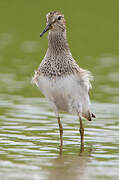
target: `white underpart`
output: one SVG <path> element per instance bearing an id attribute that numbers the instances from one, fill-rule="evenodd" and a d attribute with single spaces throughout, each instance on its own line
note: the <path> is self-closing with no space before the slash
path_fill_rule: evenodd
<path id="1" fill-rule="evenodd" d="M 51 103 L 56 116 L 58 116 L 60 111 L 63 111 L 68 112 L 82 116 L 83 115 L 88 115 L 89 111 L 90 102 L 88 92 L 90 87 L 90 83 L 88 79 L 88 78 L 85 77 L 85 81 L 84 82 L 83 78 L 78 75 L 69 75 L 65 77 L 61 78 L 57 77 L 57 79 L 50 79 L 41 75 L 35 80 L 36 85 L 40 88 L 40 89 L 44 95 L 48 98 Z"/>

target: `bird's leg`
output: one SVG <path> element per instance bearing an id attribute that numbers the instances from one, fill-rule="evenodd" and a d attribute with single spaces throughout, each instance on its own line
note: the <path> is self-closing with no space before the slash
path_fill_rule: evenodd
<path id="1" fill-rule="evenodd" d="M 60 153 L 62 153 L 62 149 L 63 141 L 63 128 L 62 124 L 60 120 L 60 117 L 57 117 L 58 122 L 59 126 L 60 136 Z"/>
<path id="2" fill-rule="evenodd" d="M 84 144 L 84 129 L 81 117 L 79 115 L 80 125 L 80 130 L 79 128 L 81 139 L 81 145 L 83 148 Z"/>

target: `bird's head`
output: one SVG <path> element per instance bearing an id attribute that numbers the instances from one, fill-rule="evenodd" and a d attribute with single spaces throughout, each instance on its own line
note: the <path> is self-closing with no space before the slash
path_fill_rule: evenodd
<path id="1" fill-rule="evenodd" d="M 55 11 L 48 13 L 46 16 L 46 26 L 42 33 L 41 32 L 40 37 L 42 37 L 44 33 L 48 31 L 48 30 L 58 32 L 64 32 L 65 30 L 65 22 L 64 15 L 61 13 L 57 11 Z"/>

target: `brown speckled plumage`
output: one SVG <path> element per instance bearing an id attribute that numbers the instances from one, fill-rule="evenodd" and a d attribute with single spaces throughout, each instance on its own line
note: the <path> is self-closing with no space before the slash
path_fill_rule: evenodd
<path id="1" fill-rule="evenodd" d="M 49 100 L 52 104 L 52 106 L 58 119 L 59 127 L 62 128 L 61 123 L 59 119 L 59 112 L 61 111 L 65 111 L 76 114 L 80 117 L 80 123 L 82 127 L 82 123 L 81 118 L 84 117 L 90 121 L 93 116 L 94 118 L 94 114 L 91 113 L 90 110 L 89 89 L 91 88 L 90 80 L 92 79 L 90 72 L 79 67 L 73 58 L 69 48 L 68 43 L 66 37 L 66 32 L 64 16 L 62 13 L 55 11 L 52 12 L 47 14 L 46 17 L 47 20 L 46 27 L 40 35 L 42 37 L 44 33 L 49 30 L 48 39 L 48 48 L 46 54 L 34 76 L 33 80 L 43 93 Z"/>

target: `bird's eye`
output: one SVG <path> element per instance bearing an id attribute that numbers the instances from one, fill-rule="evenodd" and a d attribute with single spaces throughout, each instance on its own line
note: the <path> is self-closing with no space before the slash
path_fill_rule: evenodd
<path id="1" fill-rule="evenodd" d="M 58 20 L 61 20 L 62 16 L 60 16 L 59 15 Z"/>

